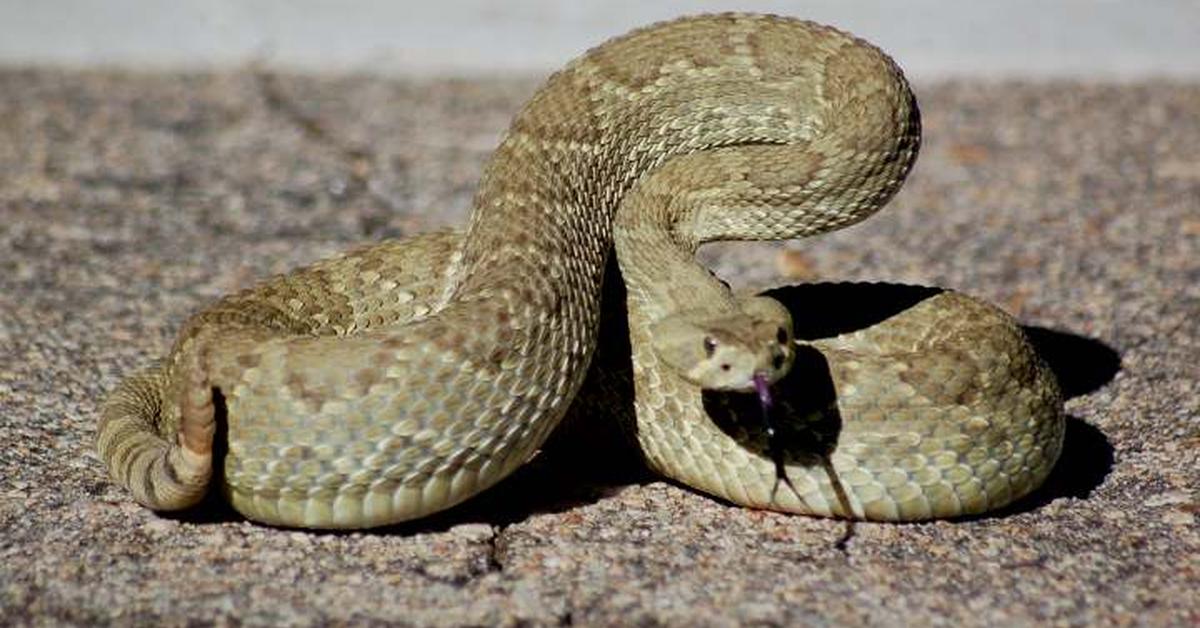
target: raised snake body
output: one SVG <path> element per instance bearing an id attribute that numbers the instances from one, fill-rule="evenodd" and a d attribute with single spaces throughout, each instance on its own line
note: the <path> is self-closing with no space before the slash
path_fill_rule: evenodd
<path id="1" fill-rule="evenodd" d="M 381 244 L 308 267 L 221 300 L 189 320 L 167 359 L 125 380 L 103 406 L 97 449 L 114 477 L 151 509 L 180 509 L 198 503 L 210 486 L 217 442 L 221 488 L 236 509 L 251 519 L 281 525 L 321 528 L 367 527 L 417 518 L 456 504 L 510 474 L 541 446 L 579 390 L 596 346 L 606 263 L 615 250 L 626 289 L 636 415 L 630 430 L 653 468 L 691 486 L 749 506 L 856 518 L 908 520 L 979 512 L 1008 503 L 1040 485 L 1059 455 L 1063 430 L 1061 400 L 1053 378 L 1008 316 L 953 292 L 938 293 L 872 327 L 809 343 L 794 343 L 787 311 L 768 299 L 736 296 L 692 260 L 699 243 L 722 239 L 781 239 L 815 234 L 859 221 L 883 205 L 902 183 L 919 148 L 919 113 L 901 73 L 887 56 L 865 42 L 814 23 L 770 16 L 730 15 L 687 18 L 638 30 L 593 49 L 550 78 L 519 114 L 486 167 L 466 232 L 442 232 Z M 769 378 L 781 401 L 773 419 L 782 440 L 767 442 L 762 416 L 746 401 L 753 377 Z M 812 359 L 821 362 L 836 390 L 823 409 L 799 411 L 788 399 L 805 399 Z"/>

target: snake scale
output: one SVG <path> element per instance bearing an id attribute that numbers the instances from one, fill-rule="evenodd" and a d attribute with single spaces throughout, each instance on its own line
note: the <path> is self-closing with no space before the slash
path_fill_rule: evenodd
<path id="1" fill-rule="evenodd" d="M 493 485 L 535 454 L 580 392 L 598 343 L 605 281 L 623 282 L 636 411 L 626 427 L 652 469 L 693 487 L 742 505 L 811 514 L 877 520 L 915 520 L 983 512 L 1006 504 L 1039 486 L 1059 456 L 1064 428 L 1061 396 L 1052 375 L 1008 315 L 951 291 L 939 291 L 873 325 L 818 339 L 796 340 L 789 312 L 774 298 L 736 294 L 693 259 L 697 246 L 712 240 L 797 238 L 857 223 L 884 205 L 901 185 L 919 151 L 920 125 L 916 102 L 896 64 L 876 47 L 829 27 L 778 16 L 725 14 L 684 18 L 632 31 L 589 51 L 549 78 L 520 112 L 484 169 L 466 231 L 444 231 L 378 244 L 295 271 L 216 302 L 187 321 L 167 358 L 123 380 L 101 408 L 97 447 L 112 476 L 141 503 L 158 511 L 192 507 L 214 484 L 245 517 L 270 524 L 317 528 L 369 527 L 418 518 L 454 505 Z M 805 380 L 816 368 L 835 389 L 821 407 L 802 402 L 821 387 Z"/>

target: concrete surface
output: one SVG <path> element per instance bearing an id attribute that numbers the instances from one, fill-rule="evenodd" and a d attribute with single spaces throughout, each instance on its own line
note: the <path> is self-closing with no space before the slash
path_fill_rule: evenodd
<path id="1" fill-rule="evenodd" d="M 51 2 L 0 0 L 0 63 L 64 64 L 75 67 L 118 66 L 167 70 L 238 67 L 253 62 L 274 69 L 381 74 L 494 76 L 498 73 L 546 73 L 594 43 L 637 26 L 687 13 L 736 10 L 784 13 L 834 24 L 871 40 L 901 60 L 913 75 L 931 78 L 1032 77 L 1128 79 L 1153 76 L 1200 80 L 1200 55 L 1196 55 L 1200 4 L 1192 0 L 976 0 L 968 3 L 951 0 L 679 0 L 505 0 L 454 0 L 442 2 L 371 0 L 177 0 L 167 3 L 150 0 L 58 0 Z"/>
<path id="2" fill-rule="evenodd" d="M 424 522 L 368 533 L 316 534 L 254 526 L 216 505 L 169 518 L 143 510 L 107 481 L 92 448 L 97 404 L 123 374 L 163 353 L 185 315 L 220 294 L 358 243 L 463 221 L 478 169 L 533 82 L 280 77 L 242 72 L 196 75 L 9 70 L 0 77 L 0 624 L 54 624 L 557 624 L 1196 625 L 1200 620 L 1200 424 L 1196 407 L 1200 333 L 1200 84 L 956 83 L 918 84 L 928 138 L 917 169 L 893 206 L 863 225 L 823 238 L 781 246 L 715 247 L 705 255 L 736 282 L 754 285 L 819 279 L 883 280 L 953 287 L 998 303 L 1027 323 L 1071 395 L 1065 455 L 1046 489 L 1006 512 L 970 520 L 912 525 L 857 525 L 740 509 L 649 476 L 625 461 L 598 468 L 552 451 L 468 505 Z"/>

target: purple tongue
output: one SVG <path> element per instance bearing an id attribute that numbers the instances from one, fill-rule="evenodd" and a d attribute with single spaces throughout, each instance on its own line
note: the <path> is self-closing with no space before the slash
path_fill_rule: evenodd
<path id="1" fill-rule="evenodd" d="M 769 386 L 770 386 L 765 375 L 760 373 L 755 373 L 753 377 L 753 383 L 764 412 L 768 411 L 772 405 L 772 398 Z"/>

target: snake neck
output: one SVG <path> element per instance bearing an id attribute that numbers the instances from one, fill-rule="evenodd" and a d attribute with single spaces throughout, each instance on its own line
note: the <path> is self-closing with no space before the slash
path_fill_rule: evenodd
<path id="1" fill-rule="evenodd" d="M 444 295 L 444 304 L 501 290 L 523 313 L 543 319 L 596 302 L 612 240 L 613 216 L 632 188 L 660 165 L 677 156 L 715 148 L 754 145 L 790 145 L 810 156 L 817 185 L 833 189 L 866 180 L 853 210 L 812 220 L 813 209 L 791 213 L 792 223 L 751 237 L 773 239 L 833 229 L 866 217 L 897 190 L 916 155 L 920 132 L 916 106 L 902 76 L 886 55 L 842 32 L 809 22 L 771 16 L 730 14 L 682 19 L 637 30 L 590 51 L 548 79 L 519 114 L 485 168 L 462 249 Z M 724 216 L 722 207 L 708 207 L 693 236 L 697 242 L 727 237 L 745 227 L 743 215 Z M 822 169 L 821 158 L 837 159 L 849 151 L 870 157 L 862 168 Z M 784 59 L 773 56 L 775 50 L 789 50 Z M 586 323 L 594 327 L 594 311 Z"/>

